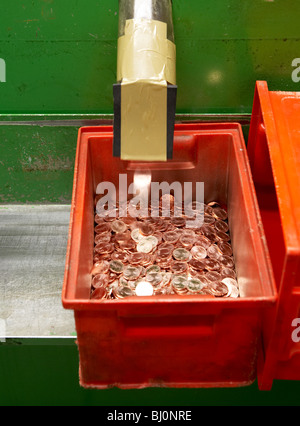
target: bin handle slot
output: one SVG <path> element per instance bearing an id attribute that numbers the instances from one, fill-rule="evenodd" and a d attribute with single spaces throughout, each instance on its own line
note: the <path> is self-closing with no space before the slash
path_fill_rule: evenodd
<path id="1" fill-rule="evenodd" d="M 179 336 L 182 338 L 186 337 L 186 339 L 208 337 L 213 336 L 214 330 L 215 316 L 209 315 L 211 316 L 197 317 L 184 317 L 186 318 L 178 317 L 144 317 L 146 318 L 123 317 L 122 321 L 126 337 L 135 338 L 159 338 L 163 337 L 169 339 L 173 339 Z"/>

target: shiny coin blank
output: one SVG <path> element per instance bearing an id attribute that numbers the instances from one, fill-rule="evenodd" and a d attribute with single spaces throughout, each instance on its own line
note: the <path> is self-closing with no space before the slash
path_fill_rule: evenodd
<path id="1" fill-rule="evenodd" d="M 151 296 L 154 294 L 154 290 L 152 285 L 149 282 L 145 281 L 140 281 L 136 287 L 135 290 L 135 295 L 143 297 L 143 296 L 147 297 Z"/>
<path id="2" fill-rule="evenodd" d="M 138 252 L 143 253 L 150 253 L 153 249 L 153 245 L 151 241 L 145 239 L 141 239 L 138 243 L 136 248 Z"/>

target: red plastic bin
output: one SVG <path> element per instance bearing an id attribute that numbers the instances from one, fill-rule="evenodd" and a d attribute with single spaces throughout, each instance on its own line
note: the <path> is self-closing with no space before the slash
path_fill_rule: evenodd
<path id="1" fill-rule="evenodd" d="M 257 378 L 257 362 L 261 349 L 264 330 L 264 319 L 275 304 L 277 295 L 257 202 L 241 127 L 237 124 L 184 124 L 175 126 L 174 159 L 164 163 L 147 163 L 124 161 L 112 157 L 113 127 L 96 127 L 79 129 L 70 228 L 62 301 L 65 308 L 74 310 L 80 363 L 80 384 L 84 387 L 104 389 L 115 386 L 120 388 L 169 387 L 229 387 L 250 385 Z M 241 295 L 239 299 L 220 299 L 203 296 L 174 296 L 136 297 L 119 300 L 90 300 L 91 274 L 93 259 L 94 233 L 94 198 L 97 185 L 101 182 L 108 181 L 117 184 L 120 173 L 128 175 L 128 185 L 132 184 L 135 171 L 145 168 L 151 169 L 153 182 L 205 182 L 205 202 L 216 200 L 227 205 L 232 243 Z"/>
<path id="2" fill-rule="evenodd" d="M 266 82 L 258 81 L 256 87 L 252 118 L 249 135 L 248 146 L 249 158 L 268 245 L 278 293 L 278 302 L 275 315 L 268 318 L 268 334 L 265 339 L 265 364 L 259 379 L 259 387 L 263 390 L 270 390 L 274 379 L 285 380 L 300 380 L 300 238 L 300 105 L 300 93 L 294 92 L 270 92 Z"/>

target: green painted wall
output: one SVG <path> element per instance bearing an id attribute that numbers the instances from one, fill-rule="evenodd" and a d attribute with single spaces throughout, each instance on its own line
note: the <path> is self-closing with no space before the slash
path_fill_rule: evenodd
<path id="1" fill-rule="evenodd" d="M 71 199 L 74 163 L 78 128 L 83 122 L 87 124 L 90 119 L 112 119 L 112 86 L 116 79 L 118 0 L 26 0 L 20 1 L 2 0 L 0 7 L 0 57 L 6 62 L 6 83 L 0 83 L 0 203 L 69 203 Z M 300 4 L 299 0 L 173 0 L 175 32 L 177 49 L 178 114 L 197 114 L 203 121 L 210 114 L 218 114 L 220 119 L 232 119 L 232 114 L 243 115 L 246 138 L 256 80 L 267 80 L 270 90 L 300 90 L 300 84 L 292 81 L 292 61 L 300 56 L 299 44 L 300 38 L 299 28 Z M 271 393 L 258 392 L 256 384 L 249 388 L 228 390 L 197 390 L 153 389 L 142 391 L 127 391 L 111 390 L 103 392 L 82 390 L 78 384 L 78 355 L 75 345 L 58 346 L 4 345 L 0 346 L 0 405 L 50 405 L 54 404 L 91 405 L 299 405 L 300 382 L 276 382 Z M 67 123 L 58 123 L 62 120 L 72 120 Z M 56 125 L 48 121 L 55 120 Z"/>
<path id="2" fill-rule="evenodd" d="M 70 119 L 112 118 L 113 105 L 112 86 L 116 79 L 116 69 L 118 22 L 118 0 L 26 0 L 20 1 L 2 0 L 0 18 L 0 57 L 6 62 L 6 83 L 0 83 L 0 203 L 39 202 L 70 202 L 78 124 L 58 127 L 46 126 L 15 126 L 16 122 L 27 120 L 61 120 Z M 296 0 L 244 0 L 216 0 L 208 2 L 203 0 L 173 0 L 174 18 L 177 50 L 178 114 L 199 114 L 205 118 L 209 114 L 217 114 L 224 118 L 236 114 L 251 114 L 255 82 L 259 79 L 267 80 L 270 90 L 300 90 L 300 84 L 292 81 L 292 60 L 300 56 L 299 46 L 300 36 L 299 30 L 300 2 Z"/>
<path id="3" fill-rule="evenodd" d="M 20 1 L 2 0 L 0 19 L 0 57 L 6 61 L 7 71 L 7 82 L 0 85 L 0 113 L 112 113 L 112 85 L 116 79 L 116 66 L 118 23 L 118 0 L 28 0 Z M 299 27 L 300 3 L 296 0 L 215 0 L 211 1 L 197 0 L 174 0 L 174 20 L 177 50 L 178 96 L 178 112 L 216 113 L 251 112 L 254 84 L 257 79 L 267 79 L 271 89 L 294 90 L 300 87 L 291 78 L 293 59 L 299 57 Z"/>
<path id="4" fill-rule="evenodd" d="M 13 405 L 34 405 L 51 406 L 55 405 L 86 406 L 130 406 L 134 407 L 143 406 L 199 407 L 208 406 L 299 406 L 300 382 L 275 382 L 271 392 L 259 392 L 256 383 L 249 387 L 228 389 L 172 389 L 156 388 L 140 390 L 126 390 L 112 389 L 99 391 L 81 388 L 78 383 L 78 356 L 76 346 L 68 344 L 50 345 L 0 345 L 0 406 Z M 99 424 L 104 424 L 101 409 L 98 414 Z M 220 415 L 227 417 L 227 412 Z"/>

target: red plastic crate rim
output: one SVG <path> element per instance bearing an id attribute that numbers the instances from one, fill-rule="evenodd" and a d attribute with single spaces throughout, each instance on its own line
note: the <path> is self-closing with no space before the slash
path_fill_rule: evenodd
<path id="1" fill-rule="evenodd" d="M 269 92 L 267 82 L 259 81 L 256 86 L 248 144 L 248 153 L 260 209 L 270 254 L 279 298 L 275 315 L 268 318 L 268 334 L 265 338 L 265 365 L 262 373 L 259 378 L 259 385 L 261 390 L 270 390 L 274 379 L 285 380 L 300 380 L 300 204 L 300 119 L 300 92 Z"/>
<path id="2" fill-rule="evenodd" d="M 257 362 L 263 343 L 263 335 L 268 332 L 266 319 L 275 305 L 277 294 L 257 201 L 241 125 L 228 124 L 181 124 L 175 126 L 174 159 L 164 163 L 136 163 L 112 157 L 113 127 L 93 127 L 80 129 L 78 138 L 70 228 L 62 301 L 65 308 L 74 309 L 80 362 L 80 382 L 83 387 L 104 388 L 115 386 L 121 388 L 140 388 L 152 386 L 185 387 L 225 387 L 250 385 L 257 378 Z M 117 183 L 120 172 L 128 175 L 128 185 L 132 182 L 135 171 L 144 168 L 150 169 L 154 181 L 205 182 L 205 202 L 216 200 L 227 205 L 232 244 L 241 294 L 239 299 L 220 299 L 202 296 L 175 296 L 133 297 L 122 300 L 90 300 L 91 270 L 93 263 L 94 223 L 94 199 L 96 187 L 102 181 Z"/>

